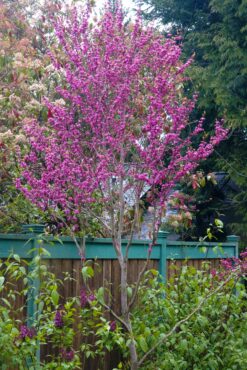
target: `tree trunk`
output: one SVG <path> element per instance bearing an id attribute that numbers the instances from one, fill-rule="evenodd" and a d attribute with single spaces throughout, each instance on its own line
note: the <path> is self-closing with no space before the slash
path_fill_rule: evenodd
<path id="1" fill-rule="evenodd" d="M 131 338 L 131 341 L 129 345 L 130 354 L 131 370 L 137 370 L 138 368 L 138 359 L 136 349 L 136 345 L 133 337 L 132 328 L 130 317 L 128 304 L 127 283 L 127 263 L 128 262 L 123 259 L 121 262 L 120 266 L 121 270 L 121 311 L 123 318 L 127 325 L 129 329 L 129 333 Z"/>

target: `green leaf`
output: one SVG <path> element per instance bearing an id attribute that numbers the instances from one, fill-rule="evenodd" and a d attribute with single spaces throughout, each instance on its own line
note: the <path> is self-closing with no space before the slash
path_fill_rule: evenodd
<path id="1" fill-rule="evenodd" d="M 131 298 L 133 293 L 133 292 L 131 287 L 127 287 L 127 294 L 129 298 Z"/>
<path id="2" fill-rule="evenodd" d="M 158 270 L 154 269 L 153 269 L 148 270 L 153 274 L 151 275 L 157 276 L 159 274 Z"/>
<path id="3" fill-rule="evenodd" d="M 55 235 L 54 240 L 58 242 L 62 245 L 63 245 L 63 241 L 58 237 L 56 236 Z"/>
<path id="4" fill-rule="evenodd" d="M 85 356 L 86 354 L 86 358 L 90 358 L 88 357 L 92 356 L 92 351 L 86 351 Z"/>
<path id="5" fill-rule="evenodd" d="M 206 180 L 204 176 L 200 181 L 201 182 L 199 182 L 201 187 L 205 187 L 206 183 Z"/>
<path id="6" fill-rule="evenodd" d="M 20 263 L 20 259 L 19 255 L 15 254 L 14 253 L 13 258 Z"/>
<path id="7" fill-rule="evenodd" d="M 205 254 L 207 252 L 207 248 L 205 247 L 200 247 L 200 251 Z"/>
<path id="8" fill-rule="evenodd" d="M 44 248 L 39 248 L 39 251 L 42 256 L 46 256 L 50 257 L 51 255 L 51 253 L 47 250 Z"/>
<path id="9" fill-rule="evenodd" d="M 212 250 L 216 255 L 218 251 L 218 246 L 216 246 L 212 248 Z"/>
<path id="10" fill-rule="evenodd" d="M 26 275 L 26 270 L 22 265 L 20 268 L 20 272 L 21 271 L 23 275 Z"/>
<path id="11" fill-rule="evenodd" d="M 59 295 L 57 291 L 58 290 L 52 290 L 51 294 L 51 298 L 54 305 L 57 306 L 59 301 Z"/>
<path id="12" fill-rule="evenodd" d="M 90 266 L 84 266 L 81 271 L 82 271 L 82 275 L 84 280 L 88 280 L 86 279 L 91 278 L 94 276 L 94 271 L 92 267 Z"/>
<path id="13" fill-rule="evenodd" d="M 42 300 L 40 303 L 39 301 L 38 307 L 38 311 L 41 312 L 42 312 L 44 307 L 44 303 Z"/>
<path id="14" fill-rule="evenodd" d="M 0 276 L 0 288 L 3 286 L 5 279 L 3 276 Z"/>
<path id="15" fill-rule="evenodd" d="M 139 340 L 139 344 L 143 352 L 147 352 L 148 348 L 146 340 L 144 337 L 140 337 Z"/>
<path id="16" fill-rule="evenodd" d="M 10 303 L 7 299 L 3 298 L 1 298 L 4 303 L 10 308 L 12 308 L 11 304 Z"/>
<path id="17" fill-rule="evenodd" d="M 216 226 L 219 228 L 223 228 L 224 224 L 223 223 L 220 219 L 215 219 L 214 221 Z"/>
<path id="18" fill-rule="evenodd" d="M 101 303 L 104 303 L 104 287 L 100 287 L 97 292 L 96 295 L 97 300 Z"/>

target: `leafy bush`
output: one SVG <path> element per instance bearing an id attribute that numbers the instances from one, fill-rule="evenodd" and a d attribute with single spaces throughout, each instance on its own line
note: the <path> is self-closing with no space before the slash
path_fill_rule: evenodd
<path id="1" fill-rule="evenodd" d="M 146 370 L 177 369 L 185 370 L 232 369 L 246 369 L 247 363 L 247 297 L 243 285 L 238 281 L 230 280 L 224 288 L 204 302 L 200 310 L 180 325 L 158 346 L 156 351 L 148 357 L 141 368 Z M 223 279 L 224 272 L 218 273 L 214 270 L 210 273 L 208 264 L 204 264 L 204 271 L 198 271 L 193 267 L 183 267 L 182 273 L 172 278 L 166 286 L 160 283 L 158 279 L 148 273 L 139 293 L 139 301 L 134 313 L 133 326 L 139 346 L 138 347 L 141 357 L 167 333 L 174 327 L 177 322 L 188 316 L 199 303 L 204 300 L 206 295 Z"/>
<path id="2" fill-rule="evenodd" d="M 104 298 L 109 292 L 102 288 L 93 291 L 89 289 L 89 280 L 94 274 L 90 261 L 84 262 L 81 269 L 84 286 L 78 297 L 62 297 L 59 292 L 63 282 L 72 278 L 66 272 L 63 281 L 58 279 L 48 269 L 46 264 L 42 261 L 42 255 L 48 253 L 40 247 L 34 259 L 29 263 L 20 259 L 18 255 L 13 255 L 8 260 L 0 262 L 0 362 L 3 369 L 54 369 L 58 370 L 69 369 L 87 369 L 87 362 L 97 357 L 98 367 L 103 369 L 106 353 L 117 350 L 122 357 L 117 369 L 130 369 L 129 343 L 130 337 L 121 320 L 106 304 Z M 231 261 L 224 261 L 222 271 L 210 270 L 210 265 L 205 263 L 203 271 L 198 271 L 193 267 L 183 267 L 182 271 L 174 275 L 166 285 L 162 283 L 156 270 L 148 271 L 139 288 L 137 301 L 131 316 L 134 338 L 138 352 L 139 368 L 144 370 L 181 369 L 205 370 L 212 369 L 237 370 L 246 369 L 247 359 L 247 298 L 244 286 L 239 279 L 233 276 L 231 270 Z M 33 320 L 26 321 L 26 305 L 33 294 L 35 296 Z M 50 350 L 40 363 L 36 355 L 40 345 Z M 133 287 L 128 287 L 129 297 L 133 295 Z M 79 346 L 74 346 L 80 337 Z M 35 282 L 39 278 L 39 288 Z"/>
<path id="3" fill-rule="evenodd" d="M 0 261 L 0 363 L 2 369 L 12 369 L 16 367 L 21 370 L 31 369 L 35 370 L 42 369 L 54 369 L 59 370 L 68 369 L 86 369 L 85 359 L 97 357 L 102 365 L 106 350 L 111 351 L 124 341 L 121 327 L 114 321 L 105 318 L 105 310 L 100 302 L 103 298 L 104 292 L 102 288 L 97 291 L 93 292 L 85 288 L 81 290 L 80 297 L 62 297 L 59 293 L 63 281 L 56 278 L 54 274 L 48 271 L 46 264 L 41 261 L 42 253 L 48 253 L 39 247 L 39 254 L 29 263 L 20 259 L 18 255 L 13 255 L 6 261 Z M 34 305 L 34 315 L 31 320 L 26 319 L 26 312 L 28 303 L 32 295 L 35 296 Z M 93 276 L 94 272 L 88 261 L 82 269 L 82 274 L 86 284 L 88 278 Z M 48 353 L 44 362 L 40 363 L 36 356 L 40 345 L 45 346 Z M 79 349 L 74 347 L 75 339 L 79 334 L 82 338 Z M 65 279 L 73 279 L 65 273 Z M 37 277 L 39 281 L 39 288 L 36 287 Z M 20 305 L 23 300 L 24 304 Z"/>

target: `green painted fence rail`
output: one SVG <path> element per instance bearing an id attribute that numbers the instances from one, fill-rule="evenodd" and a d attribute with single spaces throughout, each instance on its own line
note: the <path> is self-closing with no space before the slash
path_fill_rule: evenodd
<path id="1" fill-rule="evenodd" d="M 211 242 L 193 242 L 173 241 L 167 239 L 168 232 L 159 232 L 157 243 L 153 248 L 150 258 L 156 260 L 175 259 L 209 259 L 233 257 L 238 255 L 238 237 L 233 235 L 227 237 L 227 241 L 223 243 Z M 32 232 L 27 234 L 0 234 L 0 258 L 6 258 L 12 253 L 18 254 L 22 258 L 27 259 L 31 259 L 35 252 L 35 248 L 40 247 L 39 240 L 42 240 L 42 247 L 49 252 L 50 256 L 44 256 L 44 258 L 55 259 L 81 259 L 78 250 L 73 240 L 69 237 L 62 237 L 58 240 L 51 237 L 43 239 L 40 235 Z M 112 245 L 111 239 L 91 238 L 86 239 L 86 259 L 116 259 L 117 257 L 114 249 Z M 129 251 L 129 259 L 147 259 L 149 240 L 134 240 Z M 128 241 L 124 239 L 122 243 L 124 250 Z"/>

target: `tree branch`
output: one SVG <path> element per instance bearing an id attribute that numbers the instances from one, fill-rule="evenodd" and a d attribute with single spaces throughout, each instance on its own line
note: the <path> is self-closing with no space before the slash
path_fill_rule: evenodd
<path id="1" fill-rule="evenodd" d="M 103 307 L 111 313 L 122 325 L 126 328 L 129 333 L 130 331 L 130 329 L 126 322 L 119 316 L 106 304 L 102 302 L 99 302 L 102 307 Z"/>
<path id="2" fill-rule="evenodd" d="M 133 294 L 131 300 L 128 305 L 129 309 L 130 310 L 134 303 L 136 299 L 139 288 L 140 283 L 143 276 L 146 270 L 149 259 L 150 258 L 147 258 L 143 266 L 143 267 L 138 276 L 138 278 L 136 282 Z"/>

